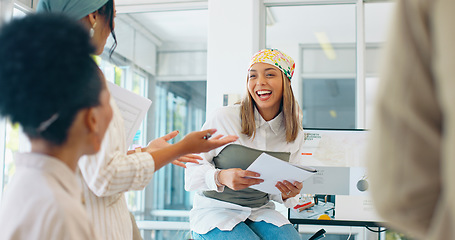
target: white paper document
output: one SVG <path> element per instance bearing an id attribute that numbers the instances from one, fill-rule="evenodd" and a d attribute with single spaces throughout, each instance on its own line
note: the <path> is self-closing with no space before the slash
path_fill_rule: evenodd
<path id="1" fill-rule="evenodd" d="M 313 174 L 317 172 L 313 169 L 308 167 L 296 166 L 287 162 L 283 161 L 268 154 L 263 153 L 246 169 L 261 174 L 259 178 L 264 180 L 264 182 L 249 187 L 257 190 L 271 194 L 279 194 L 281 193 L 277 187 L 275 186 L 278 181 L 282 181 L 286 180 L 292 183 L 295 181 L 302 182 L 306 179 L 313 175 Z"/>
<path id="2" fill-rule="evenodd" d="M 108 87 L 110 91 L 111 95 L 115 100 L 118 107 L 122 115 L 124 121 L 126 134 L 126 143 L 128 147 L 132 144 L 134 137 L 142 122 L 147 112 L 151 105 L 152 101 L 137 94 L 128 90 L 118 86 L 111 82 L 107 82 Z"/>

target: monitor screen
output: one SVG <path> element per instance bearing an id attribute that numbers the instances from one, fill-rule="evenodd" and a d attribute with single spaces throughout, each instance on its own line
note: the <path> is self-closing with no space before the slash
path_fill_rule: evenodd
<path id="1" fill-rule="evenodd" d="M 318 170 L 316 174 L 304 181 L 299 204 L 294 208 L 289 210 L 289 218 L 292 223 L 312 223 L 319 221 L 329 224 L 328 222 L 340 221 L 343 222 L 358 222 L 358 225 L 375 225 L 376 222 L 382 222 L 375 212 L 369 193 L 369 189 L 368 178 L 366 170 L 365 152 L 367 143 L 368 131 L 359 129 L 304 129 L 305 140 L 300 149 L 300 159 L 299 164 L 312 167 Z M 348 225 L 357 225 L 352 223 Z"/>

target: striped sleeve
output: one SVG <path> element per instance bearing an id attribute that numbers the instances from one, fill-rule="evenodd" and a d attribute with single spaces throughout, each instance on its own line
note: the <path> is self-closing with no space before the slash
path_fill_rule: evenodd
<path id="1" fill-rule="evenodd" d="M 82 175 L 87 185 L 94 194 L 98 196 L 109 196 L 117 193 L 121 193 L 132 190 L 142 190 L 149 182 L 153 178 L 153 174 L 155 170 L 155 164 L 152 156 L 148 153 L 136 153 L 127 155 L 127 147 L 125 141 L 125 128 L 121 114 L 115 104 L 111 101 L 114 112 L 114 116 L 111 123 L 108 128 L 104 137 L 100 151 L 96 155 L 85 156 L 81 158 L 78 164 Z"/>

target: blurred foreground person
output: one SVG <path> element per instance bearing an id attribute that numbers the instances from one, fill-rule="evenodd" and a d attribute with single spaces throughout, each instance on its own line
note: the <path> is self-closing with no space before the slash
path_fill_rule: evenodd
<path id="1" fill-rule="evenodd" d="M 455 46 L 455 28 L 451 25 L 455 19 L 455 0 L 402 0 L 396 2 L 396 10 L 394 18 L 378 94 L 375 120 L 372 130 L 371 140 L 368 152 L 372 197 L 379 213 L 385 219 L 389 226 L 418 239 L 432 240 L 455 239 L 455 100 Z"/>
<path id="2" fill-rule="evenodd" d="M 16 158 L 16 171 L 3 196 L 0 214 L 0 239 L 40 239 L 44 240 L 61 239 L 98 239 L 81 200 L 82 191 L 76 179 L 75 173 L 78 161 L 82 155 L 96 153 L 100 148 L 103 137 L 112 118 L 112 110 L 109 103 L 110 95 L 106 87 L 103 75 L 91 56 L 96 50 L 91 44 L 88 32 L 77 22 L 60 15 L 43 14 L 31 15 L 15 20 L 1 28 L 0 36 L 0 114 L 19 124 L 30 140 L 32 148 L 30 153 L 17 153 Z"/>

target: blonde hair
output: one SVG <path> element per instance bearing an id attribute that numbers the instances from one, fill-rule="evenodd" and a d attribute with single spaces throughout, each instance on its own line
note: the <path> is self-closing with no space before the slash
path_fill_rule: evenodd
<path id="1" fill-rule="evenodd" d="M 280 109 L 281 112 L 283 112 L 283 117 L 285 126 L 286 134 L 286 143 L 294 142 L 297 137 L 299 130 L 303 129 L 299 117 L 300 109 L 295 99 L 290 82 L 290 81 L 282 71 L 283 87 L 283 94 Z M 240 103 L 241 107 L 240 115 L 241 119 L 241 126 L 242 130 L 241 133 L 245 134 L 249 137 L 255 137 L 256 130 L 256 126 L 254 114 L 254 108 L 257 106 L 253 99 L 248 90 L 244 98 Z M 248 76 L 247 78 L 247 86 L 248 84 Z"/>

